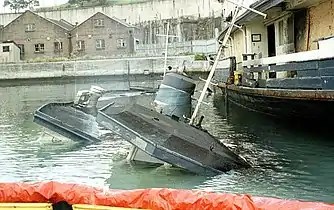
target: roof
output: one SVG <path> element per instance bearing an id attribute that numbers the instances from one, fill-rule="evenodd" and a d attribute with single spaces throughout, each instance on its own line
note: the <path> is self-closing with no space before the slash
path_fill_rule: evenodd
<path id="1" fill-rule="evenodd" d="M 248 6 L 251 8 L 257 10 L 261 12 L 264 12 L 269 9 L 285 1 L 283 0 L 259 0 Z M 236 21 L 235 24 L 238 24 L 245 21 L 249 21 L 259 15 L 249 10 L 247 10 L 239 16 Z M 218 40 L 221 40 L 223 35 L 224 34 L 225 34 L 228 28 L 227 26 L 221 33 L 218 38 Z M 237 30 L 237 28 L 233 28 L 232 33 Z"/>
<path id="2" fill-rule="evenodd" d="M 124 21 L 119 19 L 115 17 L 111 17 L 101 12 L 98 12 L 96 13 L 84 21 L 73 28 L 74 29 L 79 27 L 86 22 L 95 16 L 99 14 L 100 14 L 110 19 L 111 20 L 115 21 L 126 27 L 131 28 L 135 28 L 135 26 L 129 24 Z"/>
<path id="3" fill-rule="evenodd" d="M 41 16 L 36 13 L 33 12 L 29 10 L 26 10 L 25 12 L 20 15 L 12 21 L 5 26 L 4 28 L 8 27 L 11 23 L 23 16 L 24 14 L 28 13 L 32 13 L 32 14 L 41 18 L 53 24 L 58 26 L 59 27 L 68 31 L 69 29 L 68 30 L 69 26 L 67 25 L 66 27 L 65 24 L 67 23 L 63 22 L 65 23 L 60 23 L 60 21 L 57 21 L 52 19 L 46 18 Z"/>
<path id="4" fill-rule="evenodd" d="M 11 40 L 6 40 L 8 41 L 4 41 L 0 42 L 0 44 L 6 44 L 10 43 L 15 45 L 15 46 L 19 48 L 19 47 L 15 41 Z"/>
<path id="5" fill-rule="evenodd" d="M 73 29 L 74 27 L 75 26 L 66 21 L 62 19 L 58 21 L 58 20 L 51 19 L 49 18 L 44 18 L 46 19 L 53 23 L 62 27 L 69 31 Z"/>

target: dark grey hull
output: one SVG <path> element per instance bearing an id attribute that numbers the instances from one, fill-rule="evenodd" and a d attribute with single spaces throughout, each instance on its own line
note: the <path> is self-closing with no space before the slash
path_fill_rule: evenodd
<path id="1" fill-rule="evenodd" d="M 246 109 L 283 120 L 296 121 L 301 123 L 324 124 L 328 124 L 328 121 L 333 119 L 334 113 L 334 91 L 310 90 L 299 90 L 254 88 L 232 86 L 225 88 L 220 88 L 220 90 L 223 94 L 225 99 L 227 93 L 227 100 Z"/>
<path id="2" fill-rule="evenodd" d="M 73 107 L 73 102 L 69 103 L 51 103 L 44 105 L 37 110 L 34 115 L 34 122 L 55 132 L 63 136 L 75 141 L 89 143 L 96 142 L 100 141 L 98 134 L 98 129 L 95 117 L 91 115 L 77 109 Z"/>
<path id="3" fill-rule="evenodd" d="M 165 115 L 159 113 L 155 111 L 136 104 L 128 106 L 109 106 L 99 111 L 97 117 L 97 122 L 103 126 L 111 130 L 122 137 L 129 142 L 148 154 L 162 161 L 181 168 L 186 169 L 194 173 L 210 175 L 227 171 L 238 168 L 247 167 L 251 166 L 245 160 L 228 149 L 224 144 L 217 140 L 207 132 L 196 128 L 185 123 L 176 121 Z"/>
<path id="4" fill-rule="evenodd" d="M 89 109 L 79 108 L 73 106 L 73 102 L 63 103 L 49 103 L 42 106 L 35 111 L 33 121 L 38 124 L 51 130 L 63 136 L 78 142 L 88 143 L 97 142 L 101 141 L 99 134 L 100 130 L 96 121 L 97 110 L 111 103 L 121 104 L 138 103 L 144 104 L 148 107 L 152 97 L 151 95 L 120 96 L 113 98 L 108 98 L 108 94 L 106 94 L 106 99 L 101 98 L 101 100 L 97 104 L 97 108 L 93 109 Z"/>

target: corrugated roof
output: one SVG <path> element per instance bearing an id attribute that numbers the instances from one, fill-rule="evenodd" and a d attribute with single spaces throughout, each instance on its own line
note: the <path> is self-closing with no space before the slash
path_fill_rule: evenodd
<path id="1" fill-rule="evenodd" d="M 60 21 L 48 18 L 46 18 L 47 20 L 64 28 L 69 31 L 73 29 L 74 27 L 73 25 L 67 22 L 60 20 Z"/>

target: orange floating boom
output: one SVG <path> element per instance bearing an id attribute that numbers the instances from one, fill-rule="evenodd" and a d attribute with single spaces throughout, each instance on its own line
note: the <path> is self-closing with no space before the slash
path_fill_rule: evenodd
<path id="1" fill-rule="evenodd" d="M 318 202 L 306 202 L 290 200 L 283 200 L 274 198 L 254 197 L 247 195 L 240 195 L 224 193 L 217 193 L 189 190 L 163 189 L 149 189 L 127 190 L 115 190 L 105 191 L 101 189 L 75 184 L 67 184 L 55 182 L 46 182 L 44 183 L 0 183 L 0 203 L 50 203 L 54 204 L 59 202 L 64 201 L 72 205 L 77 204 L 84 204 L 115 207 L 160 210 L 198 210 L 202 209 L 211 210 L 256 210 L 260 209 L 271 210 L 296 210 L 307 209 L 318 210 L 323 209 L 329 210 L 334 209 L 334 205 Z"/>

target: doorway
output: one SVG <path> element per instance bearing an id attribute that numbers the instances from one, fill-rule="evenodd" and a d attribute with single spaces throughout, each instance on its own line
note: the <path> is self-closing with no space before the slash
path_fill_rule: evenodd
<path id="1" fill-rule="evenodd" d="M 267 27 L 268 41 L 268 57 L 276 56 L 276 52 L 275 39 L 275 26 L 276 25 L 272 24 Z"/>

